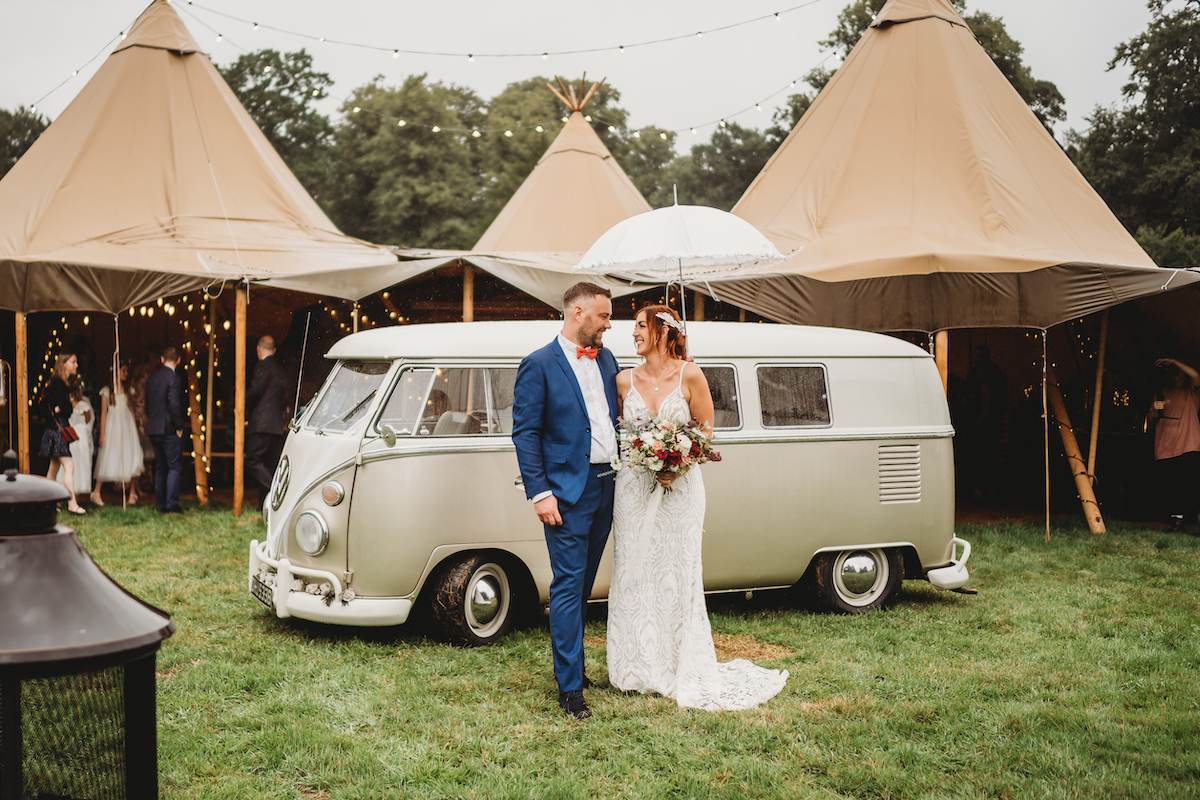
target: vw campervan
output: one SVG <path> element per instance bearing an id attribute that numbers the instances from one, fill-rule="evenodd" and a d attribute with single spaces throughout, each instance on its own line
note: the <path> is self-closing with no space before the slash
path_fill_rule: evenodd
<path id="1" fill-rule="evenodd" d="M 402 625 L 418 604 L 426 606 L 450 639 L 476 645 L 502 638 L 521 609 L 547 603 L 551 572 L 542 527 L 524 495 L 511 436 L 514 378 L 521 358 L 552 339 L 561 327 L 557 322 L 493 322 L 384 327 L 347 336 L 327 353 L 336 363 L 320 393 L 291 428 L 267 505 L 267 537 L 249 545 L 249 591 L 278 615 L 355 626 Z M 709 593 L 787 587 L 804 581 L 830 610 L 849 612 L 878 608 L 892 600 L 904 578 L 925 579 L 942 589 L 957 589 L 966 582 L 970 545 L 954 536 L 953 430 L 935 363 L 925 351 L 894 338 L 862 332 L 801 326 L 689 322 L 689 349 L 707 376 L 716 404 L 715 443 L 724 460 L 703 467 L 708 497 L 703 547 L 705 588 Z M 616 321 L 604 339 L 623 366 L 635 365 L 631 322 Z M 605 599 L 610 579 L 611 542 L 592 599 Z"/>

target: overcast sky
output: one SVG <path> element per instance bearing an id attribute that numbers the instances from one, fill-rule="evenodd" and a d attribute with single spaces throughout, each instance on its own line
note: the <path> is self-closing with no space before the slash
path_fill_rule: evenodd
<path id="1" fill-rule="evenodd" d="M 619 91 L 631 125 L 681 129 L 680 146 L 708 139 L 715 121 L 725 117 L 753 127 L 766 128 L 772 110 L 787 98 L 790 83 L 830 56 L 817 45 L 833 28 L 846 0 L 798 0 L 723 2 L 716 0 L 609 0 L 605 3 L 473 0 L 411 3 L 354 0 L 244 0 L 174 0 L 186 25 L 214 62 L 225 66 L 244 52 L 268 47 L 286 52 L 306 47 L 314 56 L 316 69 L 331 74 L 337 99 L 381 73 L 386 83 L 397 84 L 408 74 L 426 72 L 432 80 L 468 86 L 488 99 L 509 83 L 536 75 L 604 78 Z M 985 10 L 1004 19 L 1010 34 L 1024 46 L 1024 56 L 1035 77 L 1054 82 L 1066 99 L 1068 120 L 1055 126 L 1060 139 L 1069 127 L 1082 131 L 1094 106 L 1120 103 L 1125 70 L 1105 71 L 1116 45 L 1145 29 L 1150 17 L 1144 0 L 969 0 L 968 11 Z M 0 54 L 0 107 L 12 110 L 39 101 L 37 110 L 53 119 L 63 110 L 115 45 L 114 39 L 136 19 L 149 0 L 0 0 L 0 29 L 7 33 Z M 267 26 L 383 48 L 385 52 L 306 39 L 271 30 Z M 610 47 L 627 45 L 627 49 L 542 58 L 539 53 Z M 394 48 L 456 53 L 460 56 L 391 55 Z M 714 29 L 764 15 L 771 18 L 719 32 Z M 636 43 L 682 35 L 682 40 L 636 47 Z M 528 57 L 488 58 L 484 54 L 534 53 Z M 261 23 L 259 30 L 214 11 Z M 333 116 L 338 103 L 329 99 L 323 110 Z"/>

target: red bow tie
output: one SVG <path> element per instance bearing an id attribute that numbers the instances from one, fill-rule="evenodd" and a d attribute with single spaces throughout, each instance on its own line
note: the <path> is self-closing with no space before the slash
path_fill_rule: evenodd
<path id="1" fill-rule="evenodd" d="M 598 348 L 592 348 L 578 347 L 577 345 L 577 353 L 576 355 L 577 359 L 585 356 L 591 359 L 596 359 L 598 352 Z"/>

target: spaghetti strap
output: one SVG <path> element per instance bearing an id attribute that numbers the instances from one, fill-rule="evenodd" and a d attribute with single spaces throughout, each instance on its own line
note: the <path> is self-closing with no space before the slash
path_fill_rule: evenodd
<path id="1" fill-rule="evenodd" d="M 687 364 L 686 360 L 683 365 L 680 369 L 679 381 L 678 381 L 676 389 L 678 391 L 682 394 L 681 390 L 682 388 L 682 383 Z"/>

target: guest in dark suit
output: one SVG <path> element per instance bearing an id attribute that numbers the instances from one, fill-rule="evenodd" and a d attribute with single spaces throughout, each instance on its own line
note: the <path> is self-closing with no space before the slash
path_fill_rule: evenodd
<path id="1" fill-rule="evenodd" d="M 160 358 L 162 366 L 148 377 L 145 384 L 146 429 L 155 453 L 155 497 L 158 510 L 164 513 L 183 513 L 179 501 L 182 466 L 182 436 L 181 382 L 176 370 L 179 359 L 176 347 L 168 346 L 162 350 Z"/>
<path id="2" fill-rule="evenodd" d="M 247 472 L 258 489 L 259 497 L 258 510 L 262 511 L 281 455 L 287 430 L 286 417 L 288 382 L 284 369 L 276 355 L 276 347 L 272 336 L 262 336 L 256 347 L 258 359 L 246 399 L 249 416 L 245 449 Z"/>

